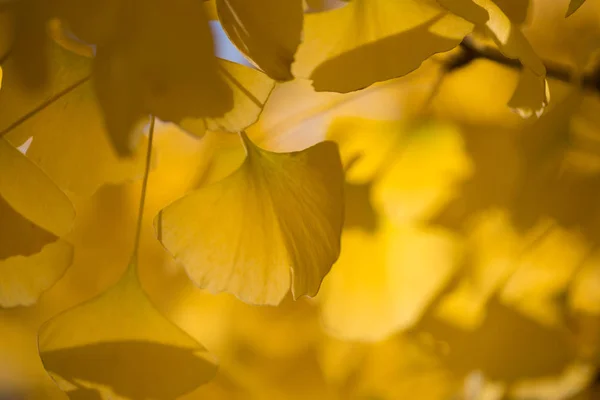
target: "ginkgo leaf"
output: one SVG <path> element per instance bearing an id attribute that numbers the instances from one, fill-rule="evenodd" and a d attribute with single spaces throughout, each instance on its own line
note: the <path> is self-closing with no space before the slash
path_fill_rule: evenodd
<path id="1" fill-rule="evenodd" d="M 328 139 L 338 142 L 343 163 L 346 169 L 346 181 L 352 184 L 365 184 L 372 181 L 395 156 L 398 151 L 401 141 L 401 136 L 404 127 L 401 121 L 392 121 L 372 120 L 353 117 L 336 118 L 330 126 L 327 135 Z"/>
<path id="2" fill-rule="evenodd" d="M 207 131 L 220 131 L 236 133 L 244 130 L 256 121 L 263 109 L 266 101 L 275 86 L 275 82 L 262 72 L 246 66 L 225 60 L 219 60 L 219 71 L 222 78 L 232 91 L 234 107 L 219 118 L 185 118 L 178 124 L 190 133 L 201 136 Z"/>
<path id="3" fill-rule="evenodd" d="M 179 0 L 167 2 L 160 0 L 151 0 L 140 3 L 140 7 L 122 7 L 117 21 L 120 38 L 97 48 L 97 55 L 94 62 L 94 83 L 99 102 L 103 110 L 108 131 L 119 154 L 128 155 L 136 148 L 138 138 L 132 129 L 144 115 L 151 114 L 164 121 L 177 122 L 189 117 L 202 118 L 216 118 L 222 116 L 233 107 L 232 93 L 219 71 L 218 65 L 213 53 L 213 42 L 202 2 L 193 0 Z"/>
<path id="4" fill-rule="evenodd" d="M 0 110 L 0 129 L 10 129 L 5 138 L 15 145 L 20 145 L 32 136 L 33 140 L 27 151 L 28 157 L 41 167 L 63 190 L 84 195 L 90 195 L 100 186 L 105 183 L 116 183 L 141 176 L 144 164 L 143 142 L 137 146 L 131 158 L 119 158 L 113 148 L 105 128 L 102 113 L 96 101 L 92 83 L 85 79 L 89 76 L 91 60 L 74 54 L 55 44 L 49 44 L 49 53 L 51 57 L 47 90 L 29 93 L 13 75 L 17 67 L 12 60 L 8 60 L 3 70 L 5 75 L 0 96 L 0 103 L 4 105 Z M 11 129 L 20 116 L 30 116 Z M 72 88 L 67 93 L 63 92 L 68 88 Z"/>
<path id="5" fill-rule="evenodd" d="M 585 0 L 570 0 L 570 2 L 565 17 L 568 17 L 578 10 L 585 2 Z"/>
<path id="6" fill-rule="evenodd" d="M 546 79 L 546 70 L 542 61 L 535 53 L 529 42 L 520 29 L 503 11 L 493 0 L 467 0 L 479 4 L 490 16 L 484 24 L 470 18 L 469 13 L 470 9 L 452 0 L 437 0 L 440 4 L 456 14 L 465 18 L 484 30 L 494 41 L 502 52 L 509 58 L 518 59 L 524 67 L 514 93 L 507 105 L 526 118 L 535 115 L 539 117 L 544 110 L 549 100 L 549 88 Z"/>
<path id="7" fill-rule="evenodd" d="M 45 48 L 46 32 L 46 23 L 49 17 L 51 8 L 48 2 L 41 0 L 19 0 L 4 4 L 6 14 L 13 20 L 9 23 L 12 31 L 9 35 L 11 41 L 9 45 L 9 55 L 19 67 L 16 71 L 17 77 L 28 90 L 33 91 L 41 89 L 46 83 L 48 78 L 47 71 L 48 55 Z"/>
<path id="8" fill-rule="evenodd" d="M 188 274 L 197 285 L 212 292 L 229 291 L 248 303 L 278 304 L 290 289 L 295 298 L 305 295 L 314 296 L 317 292 L 321 282 L 338 256 L 343 213 L 343 174 L 337 146 L 331 142 L 322 142 L 303 151 L 292 153 L 272 153 L 256 147 L 243 132 L 242 137 L 248 155 L 241 167 L 222 181 L 197 189 L 162 210 L 154 221 L 159 240 L 185 268 Z"/>
<path id="9" fill-rule="evenodd" d="M 582 264 L 581 268 L 574 278 L 569 293 L 569 302 L 572 309 L 594 315 L 600 314 L 600 264 L 597 253 L 594 256 L 584 260 Z"/>
<path id="10" fill-rule="evenodd" d="M 367 87 L 373 83 L 405 75 L 419 67 L 424 60 L 436 53 L 451 50 L 472 30 L 473 25 L 461 18 L 448 13 L 433 2 L 426 2 L 413 0 L 397 1 L 375 0 L 356 0 L 340 8 L 324 12 L 305 15 L 305 26 L 303 42 L 296 55 L 297 62 L 292 66 L 295 77 L 311 78 L 316 91 L 332 91 L 345 93 Z M 483 10 L 478 10 L 478 6 L 473 6 L 475 15 L 481 15 Z"/>
<path id="11" fill-rule="evenodd" d="M 543 324 L 550 325 L 558 324 L 561 320 L 561 306 L 560 297 L 566 293 L 569 284 L 575 273 L 584 262 L 588 251 L 580 234 L 552 225 L 552 221 L 541 221 L 538 228 L 543 232 L 533 246 L 522 254 L 516 261 L 517 265 L 515 272 L 511 275 L 502 289 L 499 296 L 502 301 Z"/>
<path id="12" fill-rule="evenodd" d="M 471 175 L 473 171 L 472 164 L 466 153 L 460 132 L 455 125 L 435 122 L 425 122 L 405 132 L 402 140 L 397 148 L 397 156 L 383 176 L 374 185 L 373 200 L 376 207 L 395 221 L 401 223 L 417 219 L 424 220 L 430 218 L 443 206 L 457 195 L 458 184 Z"/>
<path id="13" fill-rule="evenodd" d="M 330 333 L 346 340 L 378 341 L 399 330 L 406 329 L 417 323 L 429 304 L 446 284 L 457 266 L 458 246 L 452 236 L 440 230 L 408 226 L 395 227 L 384 221 L 383 227 L 374 234 L 368 234 L 359 230 L 348 230 L 343 233 L 342 240 L 343 249 L 340 258 L 324 281 L 318 298 L 321 305 L 324 324 Z"/>
<path id="14" fill-rule="evenodd" d="M 94 389 L 98 391 L 103 399 L 123 398 L 132 400 L 143 399 L 173 399 L 190 391 L 213 378 L 217 368 L 204 348 L 190 336 L 165 318 L 153 305 L 141 288 L 133 263 L 118 283 L 99 296 L 57 315 L 42 326 L 39 333 L 39 352 L 45 368 L 63 391 Z"/>
<path id="15" fill-rule="evenodd" d="M 294 55 L 300 43 L 303 24 L 303 0 L 257 0 L 250 2 L 243 0 L 217 0 L 216 5 L 219 19 L 225 31 L 232 42 L 264 71 L 271 77 L 280 81 L 292 80 L 291 65 L 294 60 Z"/>
<path id="16" fill-rule="evenodd" d="M 462 278 L 454 289 L 443 297 L 436 308 L 436 315 L 465 330 L 473 330 L 480 327 L 485 318 L 488 301 L 500 290 L 510 275 L 517 267 L 514 257 L 519 253 L 520 238 L 511 225 L 509 217 L 498 210 L 494 210 L 483 214 L 473 222 L 472 226 L 468 229 L 469 235 L 467 243 L 469 249 L 468 266 L 462 274 Z"/>
<path id="17" fill-rule="evenodd" d="M 0 222 L 0 288 L 0 307 L 10 307 L 21 305 L 31 305 L 36 301 L 40 294 L 51 286 L 60 278 L 72 261 L 72 246 L 59 238 L 70 230 L 74 217 L 74 209 L 67 197 L 60 190 L 46 175 L 22 154 L 3 139 L 0 139 Z"/>

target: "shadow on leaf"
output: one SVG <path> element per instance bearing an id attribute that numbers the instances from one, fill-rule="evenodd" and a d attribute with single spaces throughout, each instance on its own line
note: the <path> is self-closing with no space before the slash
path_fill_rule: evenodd
<path id="1" fill-rule="evenodd" d="M 142 341 L 123 341 L 121 342 L 107 342 L 65 349 L 42 352 L 41 357 L 47 370 L 79 388 L 70 394 L 72 399 L 90 399 L 91 392 L 81 386 L 81 382 L 88 382 L 110 388 L 113 393 L 135 400 L 154 399 L 173 399 L 193 390 L 199 385 L 208 381 L 214 374 L 214 364 L 195 354 L 191 349 Z"/>

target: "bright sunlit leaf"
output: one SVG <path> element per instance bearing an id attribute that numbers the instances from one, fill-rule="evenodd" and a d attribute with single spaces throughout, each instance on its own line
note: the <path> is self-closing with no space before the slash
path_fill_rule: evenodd
<path id="1" fill-rule="evenodd" d="M 436 53 L 452 49 L 472 30 L 473 25 L 461 18 L 447 13 L 433 2 L 412 0 L 398 1 L 374 0 L 355 0 L 340 8 L 320 13 L 306 14 L 305 20 L 304 40 L 298 51 L 293 71 L 296 77 L 311 78 L 316 91 L 332 91 L 344 93 L 364 88 L 374 83 L 405 75 L 419 67 L 424 60 Z M 481 10 L 476 14 L 481 15 Z"/>
<path id="2" fill-rule="evenodd" d="M 303 0 L 257 0 L 250 2 L 243 0 L 217 0 L 216 3 L 219 19 L 226 33 L 234 44 L 272 78 L 281 81 L 292 80 L 291 66 L 297 48 L 300 43 L 303 24 Z"/>
<path id="3" fill-rule="evenodd" d="M 174 325 L 156 310 L 140 286 L 135 266 L 131 265 L 117 284 L 99 296 L 60 314 L 43 325 L 39 334 L 40 355 L 44 366 L 62 390 L 69 392 L 74 391 L 96 390 L 100 395 L 96 398 L 107 399 L 121 398 L 134 400 L 150 398 L 164 400 L 176 398 L 209 381 L 215 375 L 216 367 L 204 348 L 190 336 Z"/>
<path id="4" fill-rule="evenodd" d="M 246 161 L 236 172 L 219 182 L 199 188 L 162 210 L 154 222 L 162 243 L 185 268 L 188 274 L 197 285 L 213 292 L 229 291 L 247 302 L 261 304 L 278 304 L 290 289 L 295 298 L 305 295 L 315 296 L 322 280 L 338 257 L 343 211 L 342 187 L 343 179 L 341 163 L 336 145 L 330 142 L 320 143 L 303 151 L 294 153 L 274 153 L 259 149 L 242 133 L 247 153 Z"/>
<path id="5" fill-rule="evenodd" d="M 472 174 L 473 167 L 465 151 L 463 140 L 457 127 L 452 125 L 430 122 L 426 122 L 404 132 L 396 151 L 397 155 L 388 170 L 375 185 L 373 197 L 375 204 L 387 215 L 392 219 L 399 222 L 404 222 L 416 219 L 426 220 L 434 215 L 440 208 L 457 195 L 458 189 L 457 185 Z"/>
<path id="6" fill-rule="evenodd" d="M 415 324 L 426 310 L 426 308 L 448 281 L 457 265 L 458 247 L 451 235 L 439 231 L 410 226 L 395 227 L 384 221 L 383 227 L 374 235 L 358 230 L 346 230 L 342 237 L 343 252 L 331 272 L 325 279 L 319 299 L 322 305 L 324 323 L 327 329 L 336 336 L 348 340 L 361 340 L 376 341 L 386 337 L 399 330 L 406 329 Z"/>

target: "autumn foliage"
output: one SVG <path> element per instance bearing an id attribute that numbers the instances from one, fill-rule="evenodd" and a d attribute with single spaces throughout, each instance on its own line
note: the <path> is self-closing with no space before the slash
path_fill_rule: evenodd
<path id="1" fill-rule="evenodd" d="M 600 4 L 594 0 L 350 0 L 9 0 L 0 2 L 0 399 L 257 399 L 592 400 L 600 398 L 596 377 L 600 368 Z"/>

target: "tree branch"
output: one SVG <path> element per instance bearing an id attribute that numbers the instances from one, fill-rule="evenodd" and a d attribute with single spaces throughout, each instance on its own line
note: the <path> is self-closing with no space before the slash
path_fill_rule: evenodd
<path id="1" fill-rule="evenodd" d="M 474 43 L 471 38 L 465 38 L 460 45 L 461 51 L 453 57 L 444 62 L 444 68 L 446 72 L 451 72 L 462 68 L 468 65 L 473 61 L 479 59 L 485 59 L 507 67 L 520 70 L 522 66 L 519 60 L 507 57 L 495 48 L 487 46 L 480 46 Z M 543 62 L 546 68 L 547 77 L 553 79 L 569 83 L 575 83 L 573 68 L 567 65 L 545 60 Z M 583 75 L 580 79 L 580 84 L 582 89 L 595 92 L 600 93 L 600 68 L 597 68 L 590 73 Z"/>

